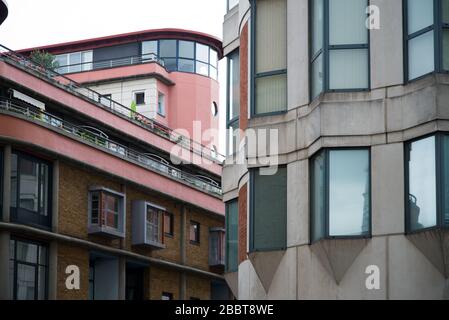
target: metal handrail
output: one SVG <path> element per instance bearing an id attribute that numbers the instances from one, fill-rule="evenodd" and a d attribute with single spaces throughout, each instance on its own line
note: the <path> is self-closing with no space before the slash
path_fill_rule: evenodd
<path id="1" fill-rule="evenodd" d="M 64 88 L 68 91 L 80 94 L 97 104 L 100 104 L 107 109 L 126 117 L 132 121 L 136 121 L 146 129 L 161 137 L 171 141 L 192 152 L 222 164 L 225 158 L 223 155 L 216 153 L 211 149 L 180 134 L 162 124 L 139 113 L 109 98 L 104 96 L 97 92 L 76 82 L 69 78 L 53 70 L 44 67 L 34 62 L 30 59 L 0 44 L 0 56 L 33 71 Z"/>
<path id="2" fill-rule="evenodd" d="M 146 167 L 163 174 L 173 179 L 182 181 L 209 193 L 221 196 L 223 191 L 220 186 L 215 183 L 209 183 L 181 170 L 163 162 L 157 160 L 142 153 L 127 147 L 85 128 L 70 123 L 50 114 L 50 113 L 37 109 L 17 105 L 8 99 L 0 99 L 0 111 L 3 112 L 18 114 L 36 121 L 42 122 L 68 134 L 79 138 L 96 146 L 114 153 L 115 155 L 130 161 L 136 162 Z"/>

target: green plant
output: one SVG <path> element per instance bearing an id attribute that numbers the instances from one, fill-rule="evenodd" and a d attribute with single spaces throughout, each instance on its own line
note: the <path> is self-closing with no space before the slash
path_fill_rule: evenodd
<path id="1" fill-rule="evenodd" d="M 60 64 L 56 61 L 55 56 L 47 52 L 38 50 L 34 50 L 30 55 L 30 59 L 37 64 L 45 68 L 54 70 L 58 68 Z"/>

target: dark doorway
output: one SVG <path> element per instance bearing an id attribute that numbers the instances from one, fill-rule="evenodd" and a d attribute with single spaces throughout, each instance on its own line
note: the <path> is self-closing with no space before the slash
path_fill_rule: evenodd
<path id="1" fill-rule="evenodd" d="M 126 300 L 144 300 L 144 268 L 130 265 L 127 264 L 126 271 Z"/>

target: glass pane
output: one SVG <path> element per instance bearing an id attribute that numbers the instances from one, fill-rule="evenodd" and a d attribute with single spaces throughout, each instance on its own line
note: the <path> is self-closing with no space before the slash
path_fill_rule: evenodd
<path id="1" fill-rule="evenodd" d="M 211 66 L 209 68 L 209 75 L 212 79 L 217 80 L 218 76 L 218 70 L 215 68 Z"/>
<path id="2" fill-rule="evenodd" d="M 13 299 L 14 297 L 14 261 L 10 261 L 9 264 L 9 276 L 10 294 L 10 298 Z"/>
<path id="3" fill-rule="evenodd" d="M 312 12 L 312 55 L 313 57 L 323 46 L 323 29 L 324 25 L 323 16 L 324 11 L 323 4 L 323 0 L 314 0 L 311 8 Z"/>
<path id="4" fill-rule="evenodd" d="M 366 9 L 368 5 L 367 0 L 333 0 L 329 2 L 329 36 L 330 45 L 357 44 L 366 44 L 368 41 L 368 31 L 366 27 L 366 22 L 367 16 Z"/>
<path id="5" fill-rule="evenodd" d="M 316 241 L 325 236 L 325 168 L 325 152 L 320 152 L 322 153 L 315 157 L 312 163 L 312 207 L 312 236 L 311 234 L 312 241 Z"/>
<path id="6" fill-rule="evenodd" d="M 213 67 L 217 68 L 218 66 L 218 55 L 216 51 L 212 49 L 210 49 L 210 63 Z"/>
<path id="7" fill-rule="evenodd" d="M 172 215 L 168 214 L 165 214 L 164 217 L 164 232 L 171 235 L 173 233 L 172 226 Z"/>
<path id="8" fill-rule="evenodd" d="M 323 90 L 323 82 L 324 78 L 323 69 L 323 54 L 320 54 L 312 64 L 312 80 L 311 85 L 312 99 L 318 96 Z"/>
<path id="9" fill-rule="evenodd" d="M 369 79 L 368 78 L 368 49 L 350 49 L 348 50 L 330 50 L 330 60 L 329 87 L 331 90 L 336 89 L 363 89 L 368 88 Z"/>
<path id="10" fill-rule="evenodd" d="M 41 266 L 40 268 L 39 266 L 38 279 L 38 299 L 41 300 L 45 300 L 46 298 L 46 282 L 47 284 L 46 268 Z"/>
<path id="11" fill-rule="evenodd" d="M 239 54 L 240 53 L 236 52 L 229 57 L 229 66 L 228 70 L 229 84 L 229 110 L 228 121 L 236 117 L 239 117 L 240 109 L 240 63 Z"/>
<path id="12" fill-rule="evenodd" d="M 237 119 L 236 121 L 229 125 L 228 132 L 227 142 L 228 144 L 228 155 L 231 155 L 236 153 L 237 149 L 239 146 L 240 137 L 239 122 Z"/>
<path id="13" fill-rule="evenodd" d="M 331 150 L 329 153 L 329 236 L 354 236 L 366 234 L 369 230 L 370 202 L 370 193 L 369 150 Z"/>
<path id="14" fill-rule="evenodd" d="M 176 71 L 177 69 L 177 59 L 175 58 L 163 58 L 164 64 L 164 65 L 168 71 Z"/>
<path id="15" fill-rule="evenodd" d="M 258 114 L 277 112 L 286 110 L 287 106 L 287 74 L 282 74 L 280 75 L 270 76 L 258 78 L 256 80 L 256 90 L 255 113 Z"/>
<path id="16" fill-rule="evenodd" d="M 444 29 L 443 32 L 443 68 L 444 70 L 449 71 L 449 29 Z"/>
<path id="17" fill-rule="evenodd" d="M 74 53 L 70 54 L 69 58 L 70 62 L 69 72 L 77 72 L 81 71 L 81 54 L 79 51 L 78 53 Z"/>
<path id="18" fill-rule="evenodd" d="M 256 170 L 251 173 L 254 174 L 253 185 L 250 185 L 250 191 L 253 197 L 252 204 L 253 208 L 252 217 L 253 221 L 251 223 L 253 231 L 252 237 L 253 241 L 251 249 L 260 250 L 273 250 L 285 248 L 286 243 L 286 239 L 287 183 L 287 171 L 286 167 L 279 167 L 276 174 L 272 175 L 264 175 L 260 174 L 260 170 Z"/>
<path id="19" fill-rule="evenodd" d="M 408 0 L 408 34 L 410 35 L 431 25 L 434 23 L 434 8 L 433 4 L 434 0 Z"/>
<path id="20" fill-rule="evenodd" d="M 173 58 L 177 56 L 176 53 L 176 40 L 160 40 L 160 57 L 164 58 L 165 57 L 171 57 Z"/>
<path id="21" fill-rule="evenodd" d="M 445 135 L 444 137 L 443 135 L 443 180 L 444 184 L 443 188 L 443 202 L 444 200 L 443 210 L 444 218 L 443 216 L 445 226 L 448 227 L 449 225 L 449 136 Z"/>
<path id="22" fill-rule="evenodd" d="M 269 71 L 282 70 L 287 68 L 287 21 L 286 17 L 287 13 L 287 0 L 272 0 L 268 1 L 257 1 L 256 20 L 256 73 L 269 72 Z"/>
<path id="23" fill-rule="evenodd" d="M 153 57 L 157 56 L 158 52 L 158 42 L 156 41 L 145 41 L 143 42 L 142 43 L 142 52 L 141 52 L 144 57 L 142 58 L 146 58 L 150 59 Z"/>
<path id="24" fill-rule="evenodd" d="M 26 158 L 22 157 L 19 162 L 20 186 L 19 198 L 20 208 L 28 210 L 37 213 L 38 209 L 38 194 L 39 186 L 38 182 L 39 178 L 39 164 L 32 161 Z"/>
<path id="25" fill-rule="evenodd" d="M 411 143 L 410 148 L 409 161 L 408 165 L 409 171 L 409 218 L 410 224 L 409 226 L 411 230 L 417 230 L 430 227 L 435 226 L 437 222 L 436 213 L 436 172 L 435 149 L 435 137 L 430 137 Z"/>
<path id="26" fill-rule="evenodd" d="M 40 178 L 39 183 L 40 193 L 40 197 L 39 201 L 40 205 L 39 212 L 41 215 L 48 216 L 49 210 L 49 205 L 48 201 L 49 195 L 49 169 L 47 165 L 41 163 L 40 168 Z"/>
<path id="27" fill-rule="evenodd" d="M 16 154 L 12 154 L 11 161 L 11 198 L 10 200 L 12 209 L 17 207 L 17 202 L 18 174 L 18 158 Z"/>
<path id="28" fill-rule="evenodd" d="M 82 52 L 82 64 L 83 62 L 82 69 L 83 71 L 90 70 L 92 69 L 93 53 L 92 51 Z"/>
<path id="29" fill-rule="evenodd" d="M 36 291 L 35 284 L 36 276 L 35 272 L 36 270 L 34 266 L 23 265 L 19 263 L 17 266 L 17 281 L 16 285 L 17 291 L 17 300 L 35 300 L 35 289 Z"/>
<path id="30" fill-rule="evenodd" d="M 178 69 L 179 71 L 188 72 L 194 72 L 194 60 L 180 59 L 178 61 Z"/>
<path id="31" fill-rule="evenodd" d="M 196 46 L 196 60 L 203 61 L 201 62 L 209 63 L 209 47 L 205 45 L 197 43 Z"/>
<path id="32" fill-rule="evenodd" d="M 209 75 L 209 69 L 208 71 L 209 65 L 204 63 L 198 62 L 196 62 L 196 73 L 199 74 L 207 76 Z"/>
<path id="33" fill-rule="evenodd" d="M 67 73 L 68 71 L 68 67 L 62 67 L 68 65 L 68 55 L 66 54 L 62 54 L 64 55 L 57 55 L 55 58 L 55 59 L 58 64 L 59 67 L 61 67 L 57 69 L 57 72 L 62 73 Z"/>
<path id="34" fill-rule="evenodd" d="M 188 41 L 181 41 L 180 39 L 179 44 L 179 57 L 185 58 L 194 59 L 194 42 Z"/>
<path id="35" fill-rule="evenodd" d="M 434 33 L 435 32 L 431 31 L 424 34 L 409 41 L 409 59 L 408 63 L 409 71 L 409 80 L 411 80 L 419 77 L 434 71 L 435 66 L 434 57 Z"/>
<path id="36" fill-rule="evenodd" d="M 237 200 L 226 203 L 226 223 L 227 231 L 226 229 L 227 241 L 227 250 L 226 255 L 227 259 L 227 263 L 226 267 L 228 271 L 236 271 L 238 268 L 238 201 Z"/>
<path id="37" fill-rule="evenodd" d="M 442 16 L 443 14 L 442 20 L 444 23 L 448 23 L 449 25 L 449 0 L 442 0 Z"/>
<path id="38" fill-rule="evenodd" d="M 22 262 L 37 263 L 38 253 L 38 245 L 27 243 L 21 241 L 17 241 L 17 253 L 16 258 L 17 260 Z"/>
<path id="39" fill-rule="evenodd" d="M 43 246 L 39 246 L 39 264 L 43 266 L 46 266 L 48 263 L 48 252 L 47 247 Z"/>
<path id="40" fill-rule="evenodd" d="M 15 259 L 15 240 L 10 240 L 10 246 L 9 251 L 10 249 L 9 256 L 11 260 Z"/>

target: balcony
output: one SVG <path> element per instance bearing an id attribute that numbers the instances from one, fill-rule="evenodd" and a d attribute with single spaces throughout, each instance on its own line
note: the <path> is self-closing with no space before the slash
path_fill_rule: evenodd
<path id="1" fill-rule="evenodd" d="M 56 86 L 76 95 L 80 95 L 93 104 L 98 105 L 111 112 L 119 116 L 123 117 L 153 133 L 195 154 L 220 164 L 224 161 L 225 157 L 214 150 L 192 140 L 176 132 L 160 123 L 141 114 L 107 97 L 105 97 L 97 92 L 78 83 L 67 77 L 53 70 L 45 68 L 35 63 L 26 57 L 11 50 L 4 46 L 0 45 L 0 58 L 28 72 L 36 73 L 40 76 Z"/>
<path id="2" fill-rule="evenodd" d="M 192 175 L 170 165 L 165 160 L 156 158 L 150 154 L 143 153 L 124 146 L 117 142 L 109 139 L 107 136 L 91 128 L 84 126 L 75 125 L 61 119 L 45 111 L 35 108 L 20 105 L 8 99 L 1 98 L 0 101 L 0 113 L 23 117 L 32 121 L 41 123 L 56 131 L 72 137 L 103 150 L 123 159 L 140 165 L 148 169 L 163 175 L 171 179 L 176 180 L 215 196 L 222 196 L 222 190 L 219 184 L 212 180 L 206 177 Z"/>
<path id="3" fill-rule="evenodd" d="M 161 207 L 142 200 L 137 200 L 132 203 L 132 245 L 147 246 L 156 249 L 161 249 L 165 248 L 164 241 L 164 219 L 165 209 Z"/>

